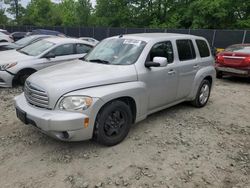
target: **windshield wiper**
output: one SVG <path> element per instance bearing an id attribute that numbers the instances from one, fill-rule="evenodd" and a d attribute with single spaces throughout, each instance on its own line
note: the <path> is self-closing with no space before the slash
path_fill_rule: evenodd
<path id="1" fill-rule="evenodd" d="M 26 55 L 30 55 L 28 53 L 18 49 L 17 51 Z"/>
<path id="2" fill-rule="evenodd" d="M 105 60 L 99 59 L 92 59 L 87 61 L 91 62 L 95 62 L 105 64 L 110 64 L 110 62 Z"/>

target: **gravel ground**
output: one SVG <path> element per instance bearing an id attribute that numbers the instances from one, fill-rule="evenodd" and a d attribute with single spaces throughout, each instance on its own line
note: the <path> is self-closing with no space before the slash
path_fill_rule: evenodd
<path id="1" fill-rule="evenodd" d="M 152 115 L 142 122 L 133 126 L 126 140 L 114 147 L 106 147 L 99 145 L 92 141 L 69 143 L 60 142 L 46 136 L 30 126 L 24 125 L 16 118 L 13 103 L 13 97 L 21 92 L 21 88 L 7 89 L 0 88 L 0 187 L 13 187 L 37 188 L 42 187 L 51 188 L 58 187 L 62 188 L 67 187 L 79 188 L 88 187 L 159 187 L 179 188 L 208 187 L 234 188 L 239 187 L 245 188 L 250 186 L 250 81 L 243 79 L 232 79 L 217 80 L 208 105 L 201 109 L 194 108 L 188 104 L 184 103 Z"/>

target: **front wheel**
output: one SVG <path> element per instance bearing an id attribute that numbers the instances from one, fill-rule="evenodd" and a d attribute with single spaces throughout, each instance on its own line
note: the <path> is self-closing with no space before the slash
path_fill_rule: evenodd
<path id="1" fill-rule="evenodd" d="M 129 106 L 125 103 L 121 101 L 114 101 L 110 103 L 109 103 L 103 107 L 99 113 L 98 112 L 97 118 L 95 123 L 94 138 L 98 143 L 108 146 L 112 146 L 117 144 L 124 140 L 128 133 L 130 129 L 132 122 L 132 113 Z"/>
<path id="2" fill-rule="evenodd" d="M 207 103 L 209 99 L 211 90 L 211 83 L 207 80 L 203 80 L 200 85 L 200 86 L 196 95 L 196 97 L 192 102 L 192 104 L 196 107 L 200 108 L 205 106 Z"/>

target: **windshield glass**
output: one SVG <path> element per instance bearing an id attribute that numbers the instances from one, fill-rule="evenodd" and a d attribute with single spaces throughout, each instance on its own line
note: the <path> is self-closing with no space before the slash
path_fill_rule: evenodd
<path id="1" fill-rule="evenodd" d="M 246 53 L 250 53 L 250 45 L 233 45 L 235 46 L 231 46 L 225 49 L 226 52 L 233 52 Z"/>
<path id="2" fill-rule="evenodd" d="M 146 42 L 138 40 L 131 39 L 113 38 L 112 39 L 108 39 L 103 41 L 92 50 L 85 58 L 86 61 L 90 61 L 91 62 L 108 64 L 119 65 L 127 65 L 135 63 L 139 57 L 146 44 Z"/>
<path id="3" fill-rule="evenodd" d="M 23 46 L 31 42 L 31 40 L 32 42 L 34 38 L 35 40 L 36 36 L 28 36 L 30 37 L 26 37 L 19 40 L 14 43 L 20 46 Z"/>
<path id="4" fill-rule="evenodd" d="M 46 41 L 47 40 L 42 40 L 37 42 L 36 42 L 29 45 L 25 47 L 18 50 L 18 51 L 27 55 L 33 56 L 37 56 L 41 54 L 50 48 L 55 45 L 54 43 Z"/>

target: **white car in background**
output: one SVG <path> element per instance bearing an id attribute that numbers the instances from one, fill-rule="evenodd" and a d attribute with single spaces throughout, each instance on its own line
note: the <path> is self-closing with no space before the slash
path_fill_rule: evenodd
<path id="1" fill-rule="evenodd" d="M 96 45 L 100 42 L 99 41 L 93 38 L 89 37 L 81 37 L 78 39 L 82 40 L 92 43 L 95 45 Z"/>
<path id="2" fill-rule="evenodd" d="M 9 36 L 7 31 L 2 29 L 0 29 L 0 43 L 5 42 L 14 42 L 12 38 Z"/>
<path id="3" fill-rule="evenodd" d="M 36 42 L 24 47 L 17 50 L 11 50 L 0 52 L 0 87 L 11 87 L 15 83 L 19 83 L 24 84 L 25 80 L 33 73 L 41 69 L 54 65 L 72 60 L 81 58 L 92 49 L 94 45 L 88 42 L 76 39 L 68 38 L 60 38 L 47 38 Z"/>

